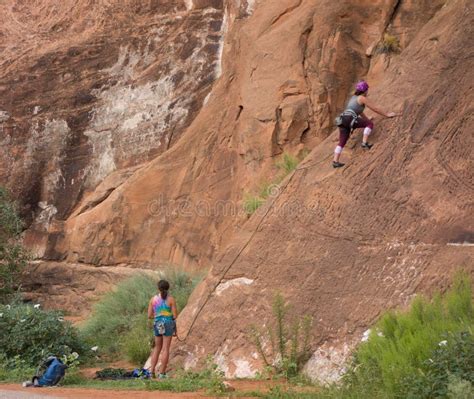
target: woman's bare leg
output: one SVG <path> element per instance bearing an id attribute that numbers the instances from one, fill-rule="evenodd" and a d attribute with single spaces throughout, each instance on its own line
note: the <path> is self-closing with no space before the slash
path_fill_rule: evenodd
<path id="1" fill-rule="evenodd" d="M 155 338 L 155 345 L 153 349 L 151 360 L 151 371 L 154 375 L 159 356 L 163 346 L 163 337 L 159 336 Z"/>
<path id="2" fill-rule="evenodd" d="M 338 145 L 335 150 L 334 152 L 334 156 L 333 161 L 335 162 L 339 162 L 340 157 L 342 152 L 342 147 Z"/>
<path id="3" fill-rule="evenodd" d="M 169 352 L 172 339 L 172 336 L 163 336 L 163 348 L 161 361 L 160 370 L 160 374 L 165 374 L 169 358 Z"/>

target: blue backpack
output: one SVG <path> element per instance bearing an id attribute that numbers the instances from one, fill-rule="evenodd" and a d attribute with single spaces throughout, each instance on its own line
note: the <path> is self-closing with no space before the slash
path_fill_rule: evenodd
<path id="1" fill-rule="evenodd" d="M 37 374 L 33 379 L 34 386 L 53 386 L 59 383 L 61 379 L 65 376 L 65 371 L 67 367 L 61 360 L 54 356 L 49 356 L 46 360 L 38 369 Z M 44 370 L 43 374 L 40 370 Z"/>
<path id="2" fill-rule="evenodd" d="M 151 377 L 151 372 L 148 370 L 143 368 L 141 369 L 134 369 L 132 373 L 132 377 L 135 378 L 146 379 L 150 379 Z"/>

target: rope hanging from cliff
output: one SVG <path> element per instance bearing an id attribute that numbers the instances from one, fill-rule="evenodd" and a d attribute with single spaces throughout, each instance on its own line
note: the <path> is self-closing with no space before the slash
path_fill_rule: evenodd
<path id="1" fill-rule="evenodd" d="M 249 238 L 230 263 L 224 270 L 221 276 L 213 287 L 204 301 L 195 314 L 186 334 L 184 338 L 180 338 L 177 334 L 176 337 L 179 342 L 183 342 L 187 339 L 193 328 L 198 317 L 211 298 L 217 288 L 222 282 L 228 272 L 240 257 L 244 250 L 246 249 L 253 239 L 255 235 L 278 199 L 289 185 L 298 171 L 309 169 L 326 161 L 331 156 L 328 156 L 322 160 L 313 164 L 297 167 L 290 175 L 283 186 L 281 187 L 276 196 L 274 196 L 272 201 L 265 211 L 256 227 Z"/>

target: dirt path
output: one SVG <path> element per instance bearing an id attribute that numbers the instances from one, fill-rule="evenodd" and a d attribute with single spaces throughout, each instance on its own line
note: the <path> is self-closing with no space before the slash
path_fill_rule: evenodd
<path id="1" fill-rule="evenodd" d="M 50 396 L 43 395 L 39 395 L 32 393 L 27 393 L 15 391 L 4 390 L 0 388 L 0 399 L 51 399 L 54 397 Z"/>
<path id="2" fill-rule="evenodd" d="M 88 399 L 92 398 L 103 399 L 155 399 L 158 397 L 161 399 L 210 399 L 216 397 L 207 395 L 203 392 L 188 392 L 178 393 L 162 391 L 145 391 L 123 390 L 96 389 L 82 388 L 65 388 L 61 387 L 41 388 L 23 388 L 18 384 L 0 384 L 0 399 L 11 399 L 15 398 L 36 399 L 68 398 L 71 399 Z M 278 383 L 274 381 L 230 381 L 231 385 L 239 392 L 266 391 Z M 238 396 L 242 399 L 254 397 L 246 397 Z"/>
<path id="3" fill-rule="evenodd" d="M 147 392 L 141 391 L 119 390 L 104 390 L 81 388 L 59 388 L 55 387 L 49 388 L 23 388 L 17 384 L 10 384 L 6 385 L 0 385 L 0 398 L 4 397 L 10 399 L 16 398 L 35 399 L 65 398 L 74 399 L 88 399 L 92 398 L 109 399 L 155 399 L 158 397 L 161 399 L 177 399 L 181 398 L 188 399 L 202 399 L 213 398 L 210 396 L 205 396 L 205 394 L 195 393 L 176 393 L 160 391 Z"/>

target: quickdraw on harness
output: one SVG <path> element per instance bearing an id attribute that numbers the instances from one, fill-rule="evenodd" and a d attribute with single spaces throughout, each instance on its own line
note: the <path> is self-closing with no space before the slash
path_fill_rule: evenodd
<path id="1" fill-rule="evenodd" d="M 352 133 L 353 130 L 356 123 L 359 118 L 359 115 L 354 111 L 350 109 L 348 109 L 343 112 L 335 119 L 335 123 L 337 127 L 343 126 L 343 117 L 346 116 L 351 116 L 352 118 L 350 125 L 350 132 Z"/>

